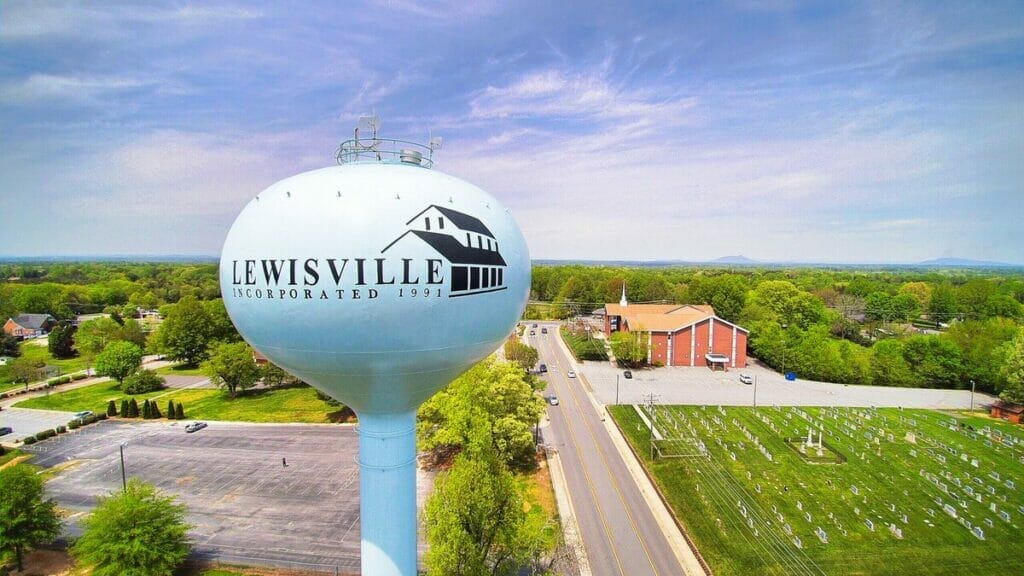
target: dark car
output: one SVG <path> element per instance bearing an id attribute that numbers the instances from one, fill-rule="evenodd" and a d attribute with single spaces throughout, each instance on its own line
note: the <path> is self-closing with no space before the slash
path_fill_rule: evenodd
<path id="1" fill-rule="evenodd" d="M 185 427 L 185 431 L 188 433 L 192 433 L 207 427 L 207 424 L 204 422 L 195 422 L 190 424 Z"/>
<path id="2" fill-rule="evenodd" d="M 540 373 L 544 373 L 548 372 L 548 368 L 547 368 L 546 364 L 540 364 L 539 367 L 539 371 Z"/>
<path id="3" fill-rule="evenodd" d="M 548 332 L 547 328 L 546 327 L 541 329 L 542 334 L 547 334 Z"/>
<path id="4" fill-rule="evenodd" d="M 630 370 L 625 370 L 623 374 L 623 377 L 627 379 L 632 379 L 632 374 Z"/>
<path id="5" fill-rule="evenodd" d="M 12 433 L 13 429 L 10 427 L 0 427 L 0 436 L 6 435 Z"/>

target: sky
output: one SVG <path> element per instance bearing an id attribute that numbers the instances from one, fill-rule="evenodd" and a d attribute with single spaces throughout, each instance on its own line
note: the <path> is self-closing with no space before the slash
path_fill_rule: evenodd
<path id="1" fill-rule="evenodd" d="M 737 254 L 761 261 L 907 263 L 945 256 L 1024 264 L 1024 2 L 873 2 L 742 0 L 715 2 L 408 1 L 260 3 L 50 2 L 3 0 L 0 12 L 0 255 L 218 255 L 231 222 L 249 200 L 274 182 L 300 172 L 334 164 L 334 151 L 365 113 L 381 116 L 383 136 L 422 141 L 445 138 L 434 167 L 484 188 L 510 208 L 523 231 L 533 259 L 706 260 Z"/>

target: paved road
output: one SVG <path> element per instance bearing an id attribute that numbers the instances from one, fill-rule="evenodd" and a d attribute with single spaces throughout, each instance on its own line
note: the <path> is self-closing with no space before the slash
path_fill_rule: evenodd
<path id="1" fill-rule="evenodd" d="M 685 573 L 600 419 L 600 416 L 577 379 L 568 378 L 569 359 L 558 345 L 555 325 L 548 325 L 548 335 L 543 335 L 539 327 L 530 339 L 540 352 L 540 362 L 547 365 L 548 394 L 555 393 L 560 401 L 560 406 L 548 406 L 551 423 L 543 432 L 545 443 L 556 446 L 565 472 L 566 481 L 592 573 L 598 575 L 642 576 L 646 575 L 675 576 Z"/>

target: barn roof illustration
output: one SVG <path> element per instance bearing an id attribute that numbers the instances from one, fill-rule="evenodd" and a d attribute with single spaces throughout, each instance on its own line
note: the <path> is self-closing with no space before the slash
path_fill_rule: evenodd
<path id="1" fill-rule="evenodd" d="M 464 246 L 452 236 L 446 234 L 413 230 L 406 232 L 385 248 L 382 253 L 386 252 L 390 247 L 409 234 L 417 236 L 453 264 L 489 265 L 506 266 L 506 262 L 498 252 Z"/>
<path id="2" fill-rule="evenodd" d="M 462 230 L 479 233 L 494 239 L 492 232 L 478 219 L 472 216 L 450 209 L 435 205 L 430 205 L 419 213 L 412 217 L 405 225 L 410 225 L 423 214 L 433 208 L 437 210 L 446 217 L 457 227 Z"/>

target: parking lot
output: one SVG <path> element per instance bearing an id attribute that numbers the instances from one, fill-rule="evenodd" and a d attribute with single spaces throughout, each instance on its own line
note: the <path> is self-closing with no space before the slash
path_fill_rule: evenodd
<path id="1" fill-rule="evenodd" d="M 53 429 L 60 425 L 67 425 L 74 415 L 74 412 L 68 412 L 13 408 L 4 408 L 0 413 L 0 427 L 9 427 L 13 429 L 12 433 L 0 437 L 0 442 L 10 444 L 47 429 Z"/>
<path id="2" fill-rule="evenodd" d="M 96 497 L 121 488 L 120 448 L 123 444 L 126 477 L 140 478 L 177 497 L 188 507 L 194 551 L 200 557 L 230 562 L 344 573 L 359 571 L 359 516 L 358 435 L 355 427 L 335 425 L 262 425 L 213 422 L 203 430 L 191 434 L 184 432 L 184 423 L 127 423 L 107 420 L 25 448 L 37 455 L 32 462 L 43 467 L 61 466 L 65 469 L 47 484 L 47 491 L 64 507 L 77 512 L 68 519 L 72 535 L 78 532 L 76 520 L 95 504 Z M 417 483 L 421 507 L 430 481 L 421 473 Z"/>
<path id="3" fill-rule="evenodd" d="M 653 393 L 657 395 L 657 402 L 664 404 L 751 406 L 754 401 L 755 385 L 740 383 L 740 374 L 749 374 L 756 382 L 757 405 L 802 406 L 900 407 L 911 408 L 966 409 L 971 406 L 970 390 L 949 390 L 847 385 L 799 379 L 789 382 L 781 375 L 765 367 L 756 365 L 756 360 L 748 367 L 713 372 L 705 367 L 667 367 L 632 370 L 632 379 L 624 379 L 622 370 L 607 362 L 585 362 L 580 364 L 580 370 L 592 388 L 598 403 L 613 404 L 616 400 L 616 379 L 617 375 L 619 403 L 644 403 L 644 396 Z M 980 393 L 974 393 L 974 408 L 992 402 L 996 398 Z"/>

